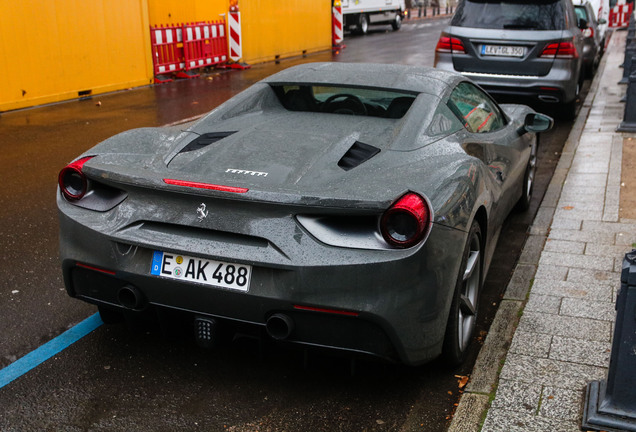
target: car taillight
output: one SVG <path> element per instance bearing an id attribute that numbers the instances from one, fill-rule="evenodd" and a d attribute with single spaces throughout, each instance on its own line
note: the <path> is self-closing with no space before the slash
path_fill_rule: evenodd
<path id="1" fill-rule="evenodd" d="M 413 246 L 422 240 L 428 233 L 431 223 L 431 210 L 426 200 L 419 195 L 411 192 L 404 195 L 387 210 L 386 210 L 381 219 L 380 224 L 381 232 L 386 242 L 395 247 L 405 248 Z"/>
<path id="2" fill-rule="evenodd" d="M 592 27 L 588 27 L 588 28 L 582 30 L 582 33 L 585 38 L 593 38 L 594 36 L 594 30 Z"/>
<path id="3" fill-rule="evenodd" d="M 576 48 L 573 42 L 569 41 L 566 42 L 552 43 L 546 46 L 539 57 L 546 58 L 558 58 L 563 59 L 574 58 L 578 58 L 578 53 Z"/>
<path id="4" fill-rule="evenodd" d="M 446 36 L 441 36 L 437 44 L 435 51 L 441 53 L 466 53 L 465 48 L 461 40 L 453 38 Z"/>
<path id="5" fill-rule="evenodd" d="M 82 169 L 85 163 L 94 156 L 88 156 L 80 159 L 70 164 L 61 170 L 58 177 L 58 183 L 61 191 L 64 197 L 69 200 L 74 201 L 81 199 L 87 193 L 88 184 L 86 176 L 83 174 Z"/>

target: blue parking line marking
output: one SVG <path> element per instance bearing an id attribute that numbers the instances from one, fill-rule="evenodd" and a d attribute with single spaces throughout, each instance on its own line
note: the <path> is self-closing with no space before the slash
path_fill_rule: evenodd
<path id="1" fill-rule="evenodd" d="M 39 365 L 68 347 L 101 326 L 103 323 L 98 313 L 96 313 L 28 354 L 12 363 L 8 366 L 0 370 L 0 388 L 2 388 L 14 380 L 25 374 Z"/>

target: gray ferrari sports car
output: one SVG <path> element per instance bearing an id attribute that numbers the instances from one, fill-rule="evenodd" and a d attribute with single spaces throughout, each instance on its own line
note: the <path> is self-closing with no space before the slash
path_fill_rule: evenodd
<path id="1" fill-rule="evenodd" d="M 206 346 L 213 343 L 219 332 L 237 329 L 296 346 L 325 348 L 416 365 L 444 354 L 450 362 L 461 363 L 473 336 L 480 290 L 504 219 L 513 208 L 525 209 L 530 205 L 539 133 L 551 128 L 553 120 L 522 105 L 498 105 L 484 91 L 459 74 L 420 67 L 372 64 L 312 63 L 288 69 L 260 81 L 194 123 L 178 129 L 148 128 L 128 131 L 101 142 L 60 171 L 57 199 L 60 223 L 60 250 L 65 285 L 71 296 L 97 305 L 104 321 L 156 312 L 177 311 L 191 317 L 197 341 Z"/>

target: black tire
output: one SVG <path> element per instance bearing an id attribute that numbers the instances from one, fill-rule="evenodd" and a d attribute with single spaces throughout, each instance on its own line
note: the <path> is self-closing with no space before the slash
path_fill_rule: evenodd
<path id="1" fill-rule="evenodd" d="M 453 365 L 459 365 L 464 361 L 474 335 L 477 317 L 479 296 L 482 285 L 482 270 L 483 251 L 480 226 L 477 221 L 473 221 L 468 235 L 466 244 L 463 252 L 460 269 L 457 280 L 449 315 L 443 347 L 443 356 L 447 362 Z"/>
<path id="2" fill-rule="evenodd" d="M 600 54 L 597 54 L 593 60 L 592 63 L 585 66 L 584 72 L 586 79 L 593 79 L 598 69 L 598 67 L 600 63 Z"/>
<path id="3" fill-rule="evenodd" d="M 521 212 L 525 211 L 530 207 L 536 172 L 537 158 L 537 153 L 539 142 L 539 137 L 538 134 L 531 147 L 530 157 L 526 169 L 522 185 L 522 194 L 516 205 L 516 210 Z"/>
<path id="4" fill-rule="evenodd" d="M 401 13 L 398 12 L 394 20 L 391 24 L 393 30 L 396 31 L 400 29 L 402 24 L 402 17 Z"/>
<path id="5" fill-rule="evenodd" d="M 364 14 L 360 14 L 359 18 L 358 27 L 358 33 L 363 35 L 367 34 L 369 25 L 369 20 L 367 14 L 362 13 Z"/>
<path id="6" fill-rule="evenodd" d="M 578 104 L 578 101 L 583 84 L 584 78 L 584 70 L 581 70 L 579 74 L 579 80 L 577 83 L 575 98 L 571 101 L 562 105 L 562 109 L 559 113 L 559 117 L 565 120 L 572 120 L 576 117 Z"/>

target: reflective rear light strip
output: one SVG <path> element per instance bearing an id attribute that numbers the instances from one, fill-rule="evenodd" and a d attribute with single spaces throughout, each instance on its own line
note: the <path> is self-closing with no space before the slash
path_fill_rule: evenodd
<path id="1" fill-rule="evenodd" d="M 113 275 L 117 274 L 113 271 L 103 269 L 88 265 L 77 262 L 75 266 L 86 269 L 91 270 L 110 275 Z"/>
<path id="2" fill-rule="evenodd" d="M 249 191 L 249 188 L 233 187 L 229 186 L 221 185 L 210 184 L 197 182 L 187 181 L 172 179 L 162 179 L 167 184 L 186 187 L 215 190 L 219 191 L 235 193 L 245 193 Z"/>
<path id="3" fill-rule="evenodd" d="M 338 310 L 326 309 L 306 306 L 294 305 L 294 309 L 308 311 L 326 313 L 340 315 L 350 316 L 355 317 L 359 316 L 359 313 L 357 312 Z"/>

